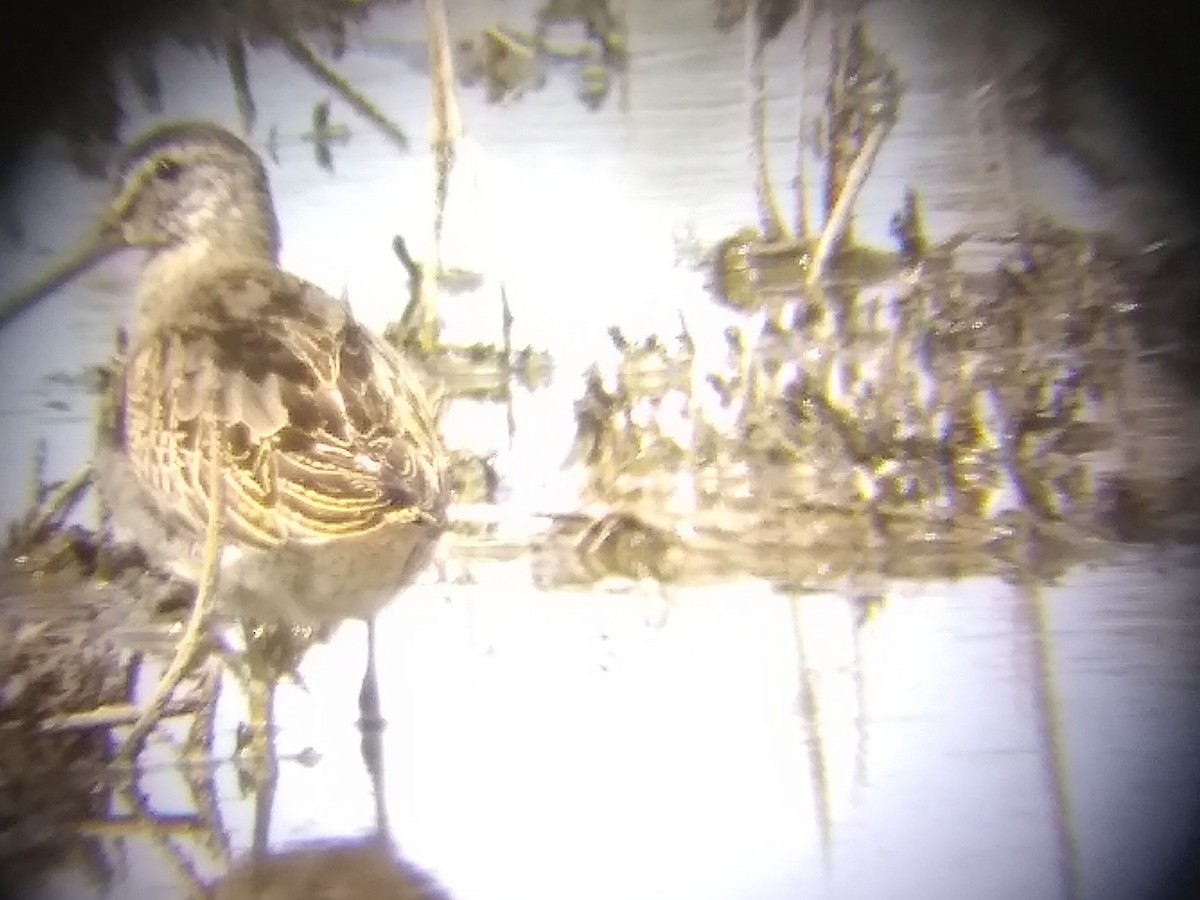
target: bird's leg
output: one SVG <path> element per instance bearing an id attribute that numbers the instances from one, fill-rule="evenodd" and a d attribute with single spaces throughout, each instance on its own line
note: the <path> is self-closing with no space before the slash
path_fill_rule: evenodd
<path id="1" fill-rule="evenodd" d="M 170 665 L 157 684 L 150 700 L 118 751 L 116 762 L 130 766 L 140 752 L 147 736 L 159 721 L 173 693 L 190 667 L 197 650 L 213 604 L 222 550 L 222 533 L 224 509 L 223 449 L 224 429 L 219 419 L 211 428 L 209 466 L 209 502 L 201 571 L 191 614 Z"/>
<path id="2" fill-rule="evenodd" d="M 273 708 L 275 689 L 278 676 L 272 664 L 272 642 L 281 635 L 277 628 L 269 627 L 263 628 L 250 621 L 243 621 L 242 625 L 245 643 L 248 674 L 245 684 L 248 708 L 248 722 L 238 730 L 238 754 L 246 757 L 250 762 L 250 777 L 259 787 L 272 781 L 276 770 L 276 762 L 273 745 Z"/>
<path id="3" fill-rule="evenodd" d="M 262 859 L 268 855 L 270 848 L 270 836 L 273 811 L 277 785 L 275 779 L 267 779 L 259 785 L 255 798 L 252 846 L 252 854 L 255 859 Z M 272 752 L 272 761 L 274 756 Z"/>
<path id="4" fill-rule="evenodd" d="M 376 625 L 374 617 L 366 619 L 367 629 L 367 665 L 359 695 L 360 719 L 360 727 L 365 733 L 381 731 L 385 723 L 382 717 L 376 667 Z"/>
<path id="5" fill-rule="evenodd" d="M 241 664 L 234 667 L 239 674 L 248 704 L 248 720 L 239 726 L 237 755 L 246 759 L 249 764 L 241 770 L 255 789 L 260 789 L 265 782 L 273 780 L 277 771 L 277 757 L 274 745 L 274 702 L 277 685 L 285 674 L 303 688 L 303 681 L 298 671 L 299 664 L 314 639 L 315 630 L 276 622 L 263 623 L 245 618 L 241 623 L 245 646 Z"/>

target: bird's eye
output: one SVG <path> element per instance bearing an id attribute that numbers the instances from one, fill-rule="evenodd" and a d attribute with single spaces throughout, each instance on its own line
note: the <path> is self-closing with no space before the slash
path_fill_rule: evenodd
<path id="1" fill-rule="evenodd" d="M 165 181 L 172 182 L 177 180 L 182 171 L 182 165 L 176 160 L 164 157 L 157 160 L 155 164 L 154 171 L 156 178 Z"/>

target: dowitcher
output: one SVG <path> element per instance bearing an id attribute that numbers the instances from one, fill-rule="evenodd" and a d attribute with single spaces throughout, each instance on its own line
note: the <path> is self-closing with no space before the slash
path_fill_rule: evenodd
<path id="1" fill-rule="evenodd" d="M 199 586 L 198 593 L 255 628 L 285 625 L 324 628 L 351 617 L 368 624 L 367 669 L 360 698 L 364 722 L 379 722 L 374 665 L 374 617 L 428 562 L 444 523 L 448 489 L 436 411 L 413 366 L 400 353 L 355 321 L 345 303 L 279 267 L 279 233 L 264 165 L 252 149 L 226 129 L 194 121 L 160 126 L 143 135 L 125 153 L 117 172 L 115 199 L 65 266 L 71 273 L 122 247 L 145 251 L 127 347 L 105 399 L 93 471 L 118 537 L 137 542 L 156 565 Z"/>

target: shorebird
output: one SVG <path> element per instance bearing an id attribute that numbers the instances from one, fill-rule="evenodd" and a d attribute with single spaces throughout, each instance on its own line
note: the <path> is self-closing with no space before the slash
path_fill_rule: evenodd
<path id="1" fill-rule="evenodd" d="M 128 147 L 117 170 L 115 198 L 78 248 L 45 284 L 57 284 L 104 256 L 126 247 L 146 252 L 126 348 L 104 399 L 93 470 L 117 537 L 138 543 L 157 567 L 197 585 L 196 605 L 180 650 L 122 751 L 127 758 L 136 753 L 191 657 L 209 603 L 242 620 L 249 642 L 278 626 L 322 629 L 353 617 L 368 624 L 367 668 L 360 699 L 364 724 L 380 724 L 374 660 L 374 616 L 427 565 L 444 524 L 448 489 L 437 411 L 414 366 L 396 350 L 355 321 L 346 303 L 279 267 L 279 232 L 263 162 L 245 142 L 214 124 L 181 121 L 153 128 Z M 269 720 L 270 689 L 251 701 L 251 725 Z"/>

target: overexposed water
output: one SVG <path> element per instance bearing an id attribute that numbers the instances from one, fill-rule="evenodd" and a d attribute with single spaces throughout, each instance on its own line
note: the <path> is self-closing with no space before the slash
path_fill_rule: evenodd
<path id="1" fill-rule="evenodd" d="M 1163 550 L 1071 575 L 1036 598 L 996 581 L 889 586 L 883 607 L 856 635 L 850 603 L 828 594 L 795 601 L 751 580 L 674 592 L 662 627 L 658 592 L 536 592 L 527 560 L 473 565 L 474 586 L 421 582 L 380 619 L 388 810 L 393 833 L 406 856 L 438 876 L 457 898 L 586 898 L 981 897 L 1141 897 L 1180 847 L 1200 789 L 1191 759 L 1200 684 L 1200 621 L 1187 554 Z M 629 3 L 632 60 L 627 111 L 615 99 L 591 114 L 575 101 L 563 75 L 511 107 L 487 107 L 478 89 L 459 92 L 468 134 L 450 201 L 446 262 L 487 276 L 477 292 L 445 301 L 448 340 L 499 340 L 501 282 L 515 313 L 514 342 L 551 350 L 559 373 L 550 389 L 515 397 L 516 439 L 508 448 L 501 407 L 461 403 L 445 423 L 452 445 L 499 450 L 514 515 L 573 508 L 577 481 L 560 468 L 573 435 L 580 372 L 613 354 L 604 329 L 618 323 L 628 335 L 675 334 L 682 311 L 703 349 L 731 318 L 706 297 L 702 276 L 676 263 L 675 237 L 686 228 L 711 241 L 755 220 L 739 36 L 713 32 L 707 2 Z M 334 146 L 335 175 L 320 171 L 302 139 L 313 103 L 329 95 L 277 51 L 254 51 L 249 64 L 260 117 L 250 142 L 263 151 L 269 125 L 280 128 L 280 164 L 269 169 L 283 230 L 283 265 L 338 295 L 344 288 L 362 319 L 378 327 L 400 315 L 408 291 L 390 239 L 401 232 L 418 258 L 427 252 L 432 198 L 427 77 L 388 49 L 424 28 L 419 3 L 377 14 L 337 67 L 408 131 L 416 149 L 406 156 L 335 98 L 332 115 L 354 129 L 350 144 Z M 901 119 L 869 182 L 858 223 L 860 237 L 886 244 L 888 220 L 910 183 L 922 190 L 934 239 L 997 213 L 979 182 L 966 119 L 972 58 L 955 6 L 911 1 L 870 5 L 871 38 L 892 56 L 907 84 Z M 111 261 L 0 331 L 0 419 L 5 437 L 0 510 L 7 519 L 23 508 L 32 447 L 45 436 L 52 475 L 65 476 L 87 461 L 91 399 L 50 376 L 104 360 L 137 271 L 136 259 Z M 308 693 L 287 686 L 279 692 L 280 752 L 317 751 L 316 765 L 283 764 L 272 843 L 369 832 L 374 813 L 354 727 L 364 628 L 353 622 L 304 662 Z M 3 246 L 0 294 L 30 278 L 104 203 L 104 186 L 80 180 L 48 138 L 10 201 L 29 235 L 26 249 Z M 1044 160 L 1031 144 L 1017 147 L 1026 200 L 1069 221 L 1107 226 L 1128 221 L 1128 194 L 1098 194 L 1062 160 Z M 166 44 L 157 53 L 168 115 L 237 124 L 233 93 L 221 64 Z M 770 51 L 774 181 L 791 181 L 800 64 L 790 29 Z M 130 842 L 126 894 L 179 892 L 161 855 L 146 842 Z M 219 779 L 235 852 L 250 846 L 252 809 L 224 770 Z M 528 3 L 485 4 L 450 10 L 453 28 L 477 28 L 490 18 L 529 22 Z M 179 776 L 165 768 L 148 777 L 157 809 L 185 807 Z M 242 701 L 231 691 L 222 698 L 217 754 L 229 755 Z M 129 136 L 153 121 L 129 94 Z M 802 716 L 806 682 L 816 711 Z"/>

